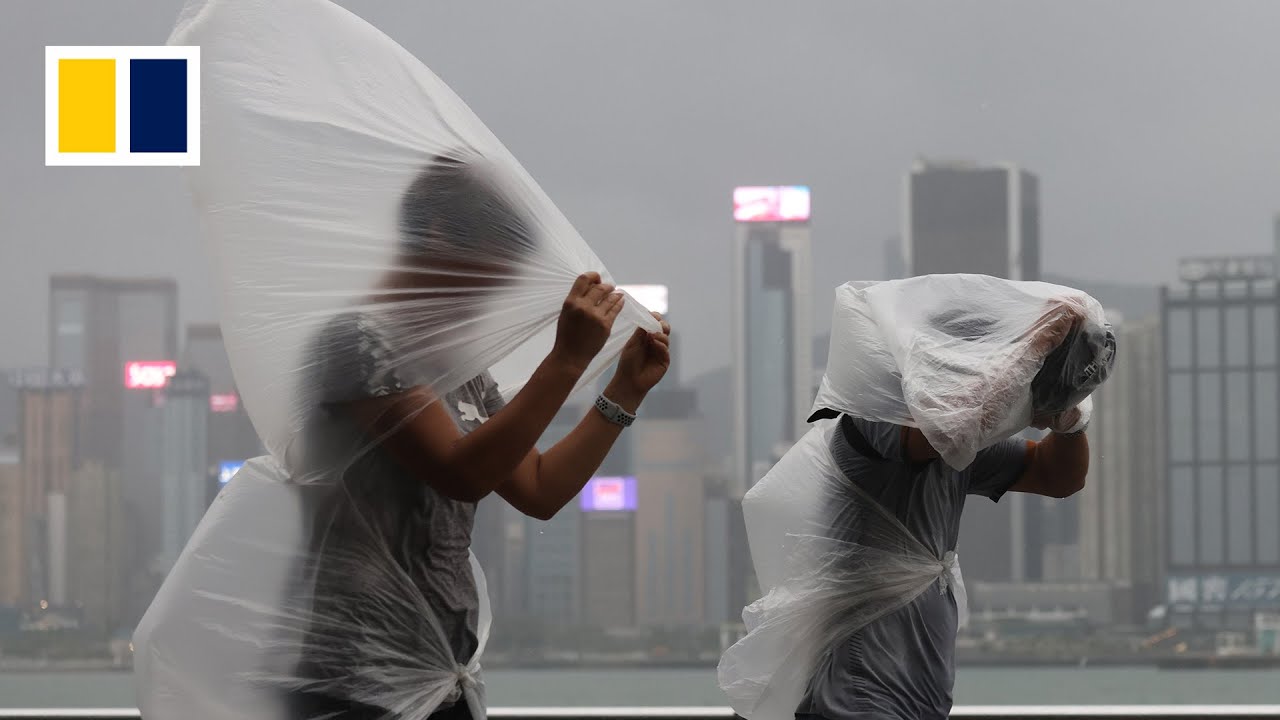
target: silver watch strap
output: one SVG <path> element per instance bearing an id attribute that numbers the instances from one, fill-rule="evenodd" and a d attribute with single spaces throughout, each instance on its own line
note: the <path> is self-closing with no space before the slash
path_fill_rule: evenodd
<path id="1" fill-rule="evenodd" d="M 595 402 L 595 408 L 603 415 L 605 419 L 624 428 L 630 427 L 636 419 L 635 415 L 629 413 L 616 403 L 608 399 L 605 395 L 601 394 L 597 398 Z"/>

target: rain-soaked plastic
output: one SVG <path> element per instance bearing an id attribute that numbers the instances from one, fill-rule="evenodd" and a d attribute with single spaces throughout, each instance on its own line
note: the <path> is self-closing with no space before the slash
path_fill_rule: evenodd
<path id="1" fill-rule="evenodd" d="M 925 276 L 893 281 L 848 283 L 837 289 L 827 370 L 814 403 L 815 415 L 827 411 L 918 428 L 947 463 L 955 469 L 965 469 L 979 450 L 1026 428 L 1035 418 L 1050 417 L 1083 403 L 1108 377 L 1115 361 L 1116 341 L 1099 302 L 1081 291 L 1048 283 L 1013 281 L 986 276 L 957 274 Z"/>
<path id="2" fill-rule="evenodd" d="M 576 276 L 594 270 L 612 282 L 599 259 L 519 164 L 449 88 L 408 52 L 358 17 L 325 0 L 200 0 L 187 3 L 169 43 L 201 47 L 202 165 L 189 173 L 220 290 L 223 333 L 242 400 L 271 456 L 248 462 L 216 500 L 134 634 L 139 704 L 146 717 L 231 718 L 307 717 L 289 699 L 300 692 L 385 709 L 388 717 L 420 719 L 451 703 L 466 702 L 476 718 L 484 714 L 479 662 L 490 623 L 483 577 L 467 549 L 473 506 L 406 485 L 380 442 L 400 425 L 361 432 L 341 410 L 344 402 L 395 394 L 403 422 L 439 399 L 463 432 L 478 426 L 526 381 L 554 344 L 557 317 Z M 609 339 L 578 385 L 583 388 L 613 361 L 635 328 L 660 329 L 641 305 L 628 299 Z"/>
<path id="3" fill-rule="evenodd" d="M 763 597 L 743 611 L 748 634 L 722 656 L 718 679 L 736 713 L 750 720 L 792 719 L 813 676 L 851 634 L 936 588 L 954 594 L 961 627 L 967 622 L 967 600 L 955 549 L 936 553 L 839 470 L 830 449 L 840 414 L 919 429 L 952 468 L 965 469 L 979 451 L 1024 429 L 1035 419 L 1049 425 L 1075 407 L 1082 411 L 1067 430 L 1082 428 L 1090 413 L 1089 394 L 1108 377 L 1115 358 L 1115 339 L 1097 302 L 1078 290 L 1041 283 L 1016 282 L 976 275 L 948 275 L 879 283 L 849 283 L 837 289 L 828 365 L 814 407 L 815 426 L 744 496 L 743 507 L 749 543 Z"/>
<path id="4" fill-rule="evenodd" d="M 822 419 L 745 495 L 743 506 L 750 547 L 763 597 L 743 610 L 747 635 L 722 655 L 717 677 L 735 713 L 750 720 L 779 720 L 793 717 L 818 664 L 830 658 L 836 646 L 862 627 L 905 606 L 934 586 L 954 593 L 963 625 L 968 612 L 958 564 L 954 552 L 936 558 L 901 522 L 842 475 L 831 454 L 831 441 L 839 423 Z"/>

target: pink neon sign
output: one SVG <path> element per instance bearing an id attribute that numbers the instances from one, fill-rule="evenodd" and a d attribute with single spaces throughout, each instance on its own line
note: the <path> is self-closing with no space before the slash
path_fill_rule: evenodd
<path id="1" fill-rule="evenodd" d="M 125 364 L 125 387 L 129 389 L 159 389 L 165 387 L 169 379 L 176 374 L 176 363 L 172 361 L 132 361 Z"/>

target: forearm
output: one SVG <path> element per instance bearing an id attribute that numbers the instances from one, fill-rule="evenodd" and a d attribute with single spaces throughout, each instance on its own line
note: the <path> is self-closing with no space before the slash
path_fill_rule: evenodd
<path id="1" fill-rule="evenodd" d="M 581 372 L 549 355 L 521 390 L 503 409 L 473 431 L 459 438 L 453 446 L 450 460 L 453 467 L 465 470 L 470 482 L 482 494 L 486 494 L 504 483 L 528 456 L 574 388 L 581 376 Z"/>
<path id="2" fill-rule="evenodd" d="M 541 455 L 536 474 L 534 494 L 539 516 L 550 517 L 574 499 L 597 471 L 623 431 L 622 427 L 606 419 L 592 407 L 574 429 L 558 443 Z M 644 397 L 640 394 L 612 383 L 605 391 L 604 395 L 634 415 Z"/>
<path id="3" fill-rule="evenodd" d="M 1052 433 L 1044 440 L 1037 444 L 1033 462 L 1040 466 L 1036 469 L 1048 486 L 1048 494 L 1055 497 L 1068 497 L 1083 488 L 1089 467 L 1089 446 L 1086 434 L 1082 432 L 1075 434 L 1066 434 Z"/>

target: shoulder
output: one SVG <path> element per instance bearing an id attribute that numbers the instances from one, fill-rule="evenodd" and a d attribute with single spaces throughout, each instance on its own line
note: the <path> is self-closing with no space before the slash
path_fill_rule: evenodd
<path id="1" fill-rule="evenodd" d="M 1019 436 L 1015 436 L 1001 441 L 981 450 L 976 454 L 974 463 L 970 467 L 975 470 L 992 471 L 1006 465 L 1015 465 L 1020 469 L 1026 462 L 1031 449 L 1035 447 L 1036 442 Z"/>

